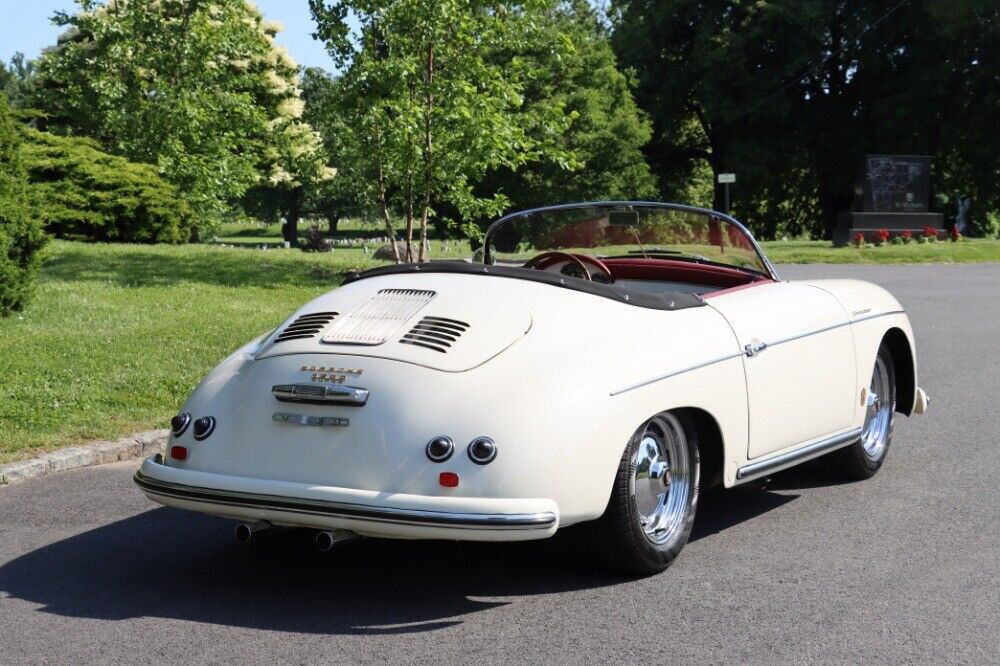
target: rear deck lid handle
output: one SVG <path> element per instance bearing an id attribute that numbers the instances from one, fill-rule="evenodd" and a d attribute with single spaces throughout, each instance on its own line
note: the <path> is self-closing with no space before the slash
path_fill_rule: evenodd
<path id="1" fill-rule="evenodd" d="M 331 385 L 303 384 L 282 384 L 272 386 L 272 393 L 277 400 L 284 402 L 319 404 L 332 404 L 354 406 L 365 406 L 370 393 L 368 389 L 337 384 Z"/>

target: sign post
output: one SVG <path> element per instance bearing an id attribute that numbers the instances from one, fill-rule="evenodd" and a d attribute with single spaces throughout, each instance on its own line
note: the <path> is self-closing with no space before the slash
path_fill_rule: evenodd
<path id="1" fill-rule="evenodd" d="M 717 183 L 724 185 L 724 213 L 729 214 L 730 198 L 729 186 L 737 181 L 735 173 L 719 173 L 717 176 Z"/>

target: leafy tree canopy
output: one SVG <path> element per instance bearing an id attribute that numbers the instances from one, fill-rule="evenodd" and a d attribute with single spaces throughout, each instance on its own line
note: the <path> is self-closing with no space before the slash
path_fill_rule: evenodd
<path id="1" fill-rule="evenodd" d="M 658 191 L 642 149 L 652 136 L 651 122 L 633 99 L 629 77 L 618 68 L 606 29 L 587 0 L 570 0 L 551 7 L 541 7 L 530 15 L 537 27 L 534 40 L 523 43 L 521 51 L 497 53 L 498 59 L 520 58 L 530 65 L 531 75 L 523 90 L 527 109 L 564 108 L 572 121 L 568 128 L 550 139 L 564 153 L 573 157 L 573 162 L 538 161 L 517 169 L 502 169 L 493 173 L 479 189 L 483 191 L 501 191 L 510 198 L 514 208 L 524 208 L 569 201 L 612 199 L 654 199 Z M 530 129 L 534 137 L 542 144 L 549 127 L 537 126 Z M 561 41 L 562 48 L 552 48 Z"/>
<path id="2" fill-rule="evenodd" d="M 975 0 L 885 0 L 847 3 L 840 0 L 779 0 L 764 3 L 753 0 L 617 0 L 613 3 L 614 45 L 621 61 L 638 72 L 637 100 L 651 115 L 655 130 L 647 151 L 666 198 L 671 198 L 708 164 L 713 172 L 737 171 L 735 210 L 763 237 L 805 231 L 828 236 L 839 214 L 851 208 L 858 156 L 868 153 L 927 154 L 935 157 L 935 181 L 940 199 L 960 194 L 973 195 L 980 220 L 1000 205 L 996 183 L 1000 136 L 981 130 L 1000 122 L 998 44 L 1000 40 L 1000 6 Z"/>
<path id="3" fill-rule="evenodd" d="M 294 187 L 304 178 L 316 177 L 318 138 L 300 119 L 302 106 L 297 85 L 297 67 L 285 51 L 273 42 L 279 27 L 265 22 L 253 5 L 243 0 L 77 0 L 80 10 L 75 14 L 56 13 L 55 22 L 67 28 L 56 46 L 45 51 L 37 62 L 37 89 L 29 102 L 49 114 L 47 128 L 57 132 L 86 135 L 97 139 L 105 149 L 135 161 L 151 163 L 186 196 L 200 214 L 209 216 L 226 210 L 228 202 L 241 196 L 250 187 L 261 182 L 277 187 Z"/>
<path id="4" fill-rule="evenodd" d="M 501 0 L 310 0 L 319 38 L 326 42 L 328 51 L 345 70 L 339 83 L 338 106 L 344 129 L 337 170 L 380 209 L 391 237 L 391 213 L 400 210 L 406 219 L 405 260 L 425 259 L 427 224 L 435 206 L 443 203 L 454 207 L 465 221 L 497 214 L 508 204 L 503 195 L 479 196 L 472 188 L 491 168 L 516 168 L 539 158 L 566 159 L 549 138 L 564 130 L 567 118 L 561 104 L 525 108 L 523 92 L 531 67 L 521 56 L 499 63 L 491 55 L 505 51 L 517 53 L 534 37 L 530 11 L 545 4 L 539 1 L 515 2 Z M 352 36 L 346 17 L 350 14 L 357 18 L 361 33 Z M 415 222 L 420 228 L 419 251 L 412 248 Z M 530 132 L 537 127 L 548 128 L 547 132 Z M 550 46 L 561 49 L 562 39 Z"/>

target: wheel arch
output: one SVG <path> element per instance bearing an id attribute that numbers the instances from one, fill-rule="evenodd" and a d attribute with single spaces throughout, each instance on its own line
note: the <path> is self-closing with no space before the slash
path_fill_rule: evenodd
<path id="1" fill-rule="evenodd" d="M 665 411 L 671 411 L 684 414 L 689 418 L 696 430 L 701 469 L 700 482 L 703 489 L 723 485 L 724 464 L 725 456 L 723 435 L 718 422 L 710 412 L 698 407 L 682 407 Z"/>
<path id="2" fill-rule="evenodd" d="M 895 374 L 897 399 L 896 411 L 905 415 L 910 416 L 913 410 L 916 390 L 915 362 L 912 347 L 906 334 L 903 330 L 897 327 L 892 327 L 884 333 L 882 340 L 891 354 Z"/>

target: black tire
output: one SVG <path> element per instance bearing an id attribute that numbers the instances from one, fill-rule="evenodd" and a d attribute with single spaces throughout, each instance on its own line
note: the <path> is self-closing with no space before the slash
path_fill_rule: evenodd
<path id="1" fill-rule="evenodd" d="M 879 381 L 880 365 L 885 368 L 889 396 L 879 396 L 879 411 L 885 410 L 887 414 L 885 425 L 878 429 L 879 438 L 877 447 L 873 446 L 874 439 L 870 437 L 871 433 L 869 429 L 873 419 L 867 415 L 862 437 L 858 441 L 831 454 L 831 461 L 840 475 L 849 480 L 862 480 L 870 478 L 876 474 L 883 464 L 888 454 L 893 431 L 897 393 L 897 388 L 893 362 L 891 353 L 884 341 L 880 346 L 868 390 L 872 392 Z"/>
<path id="2" fill-rule="evenodd" d="M 699 493 L 700 463 L 697 434 L 693 420 L 682 412 L 666 412 L 651 419 L 640 427 L 630 440 L 622 456 L 615 478 L 608 506 L 602 516 L 588 525 L 587 539 L 608 567 L 621 572 L 645 576 L 662 572 L 674 561 L 689 538 L 696 513 Z M 688 471 L 684 477 L 687 493 L 681 509 L 675 515 L 669 538 L 664 543 L 656 543 L 648 537 L 642 524 L 634 492 L 639 448 L 651 425 L 664 418 L 669 418 L 672 424 L 678 424 L 684 436 Z M 683 492 L 684 487 L 671 485 L 670 492 Z M 642 483 L 655 483 L 648 476 Z M 678 496 L 678 501 L 685 498 L 683 494 Z M 670 484 L 682 482 L 671 479 Z"/>

